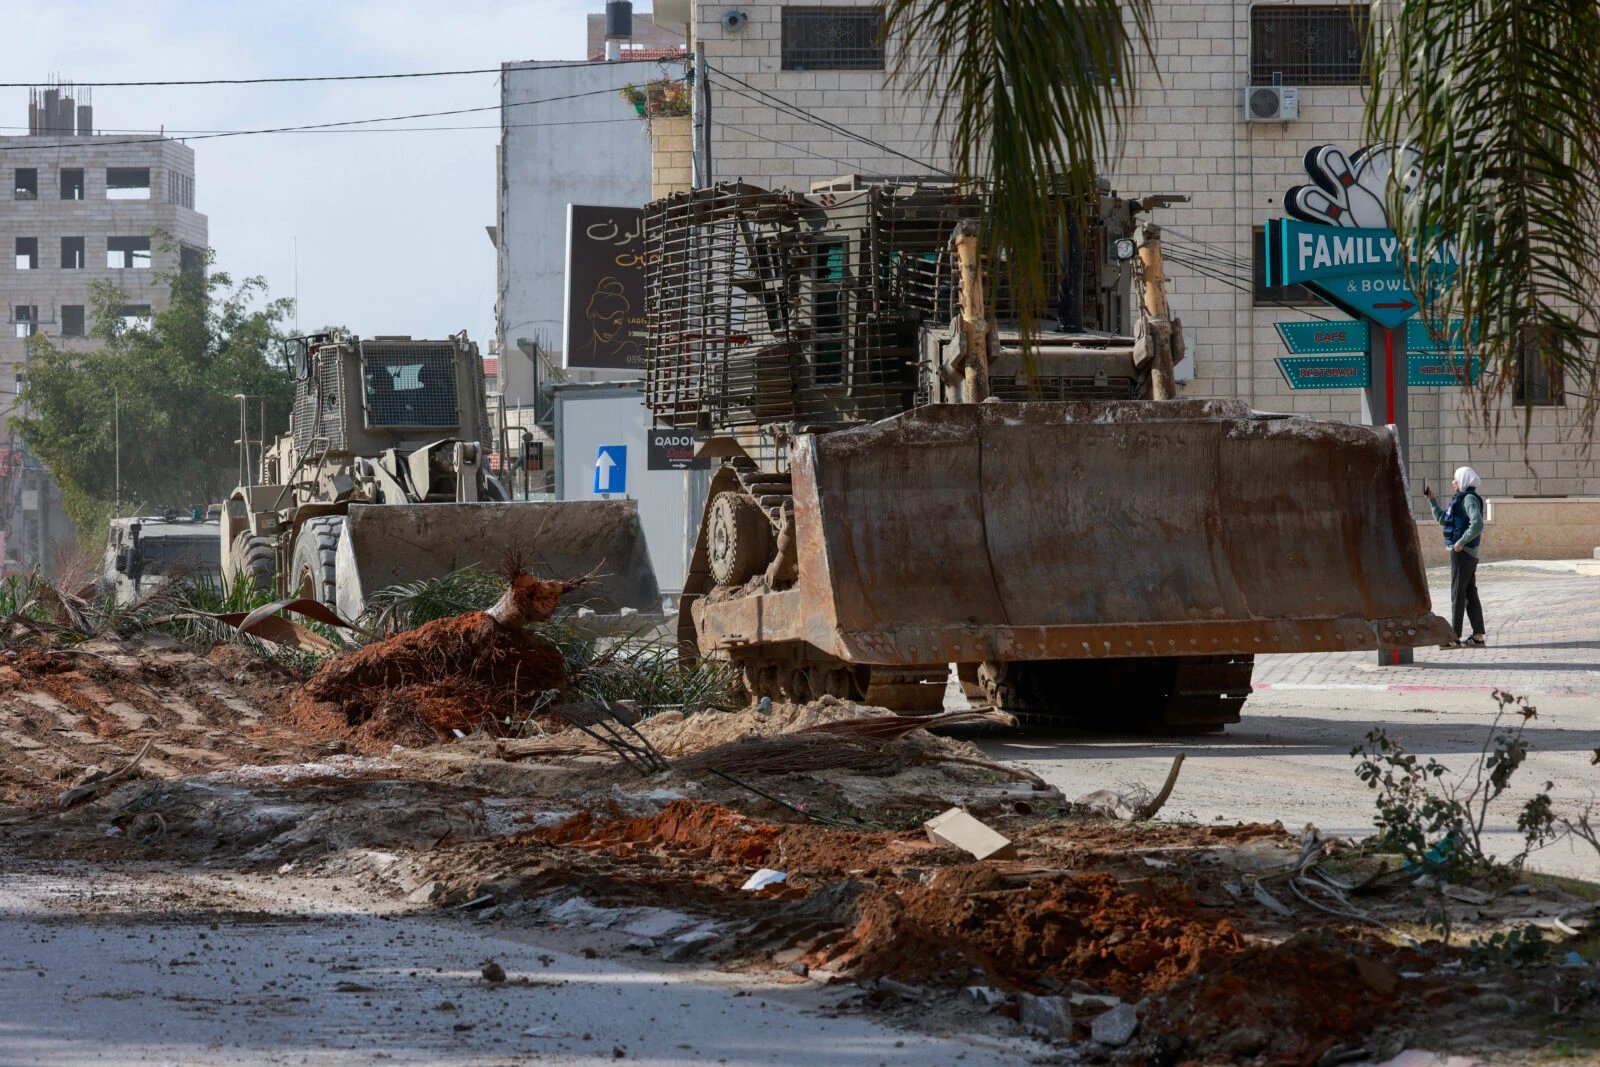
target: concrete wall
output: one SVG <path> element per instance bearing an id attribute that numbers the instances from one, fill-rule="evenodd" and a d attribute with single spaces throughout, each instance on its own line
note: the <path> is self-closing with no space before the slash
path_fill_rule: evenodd
<path id="1" fill-rule="evenodd" d="M 692 188 L 693 170 L 693 134 L 690 116 L 662 116 L 651 119 L 652 163 L 651 199 L 657 199 L 674 192 L 686 191 Z"/>
<path id="2" fill-rule="evenodd" d="M 193 149 L 171 140 L 128 145 L 119 137 L 0 136 L 0 307 L 5 321 L 0 333 L 0 419 L 9 415 L 15 400 L 15 375 L 25 356 L 25 339 L 17 337 L 15 307 L 38 307 L 41 331 L 68 348 L 92 346 L 92 340 L 62 339 L 62 306 L 87 307 L 90 284 L 102 280 L 114 281 L 126 295 L 128 304 L 164 307 L 168 294 L 157 275 L 178 269 L 181 244 L 201 251 L 208 247 L 207 217 L 195 211 L 195 170 Z M 153 239 L 149 268 L 108 268 L 107 237 L 149 237 L 157 230 L 166 233 L 169 247 L 163 250 L 161 238 Z M 109 199 L 107 193 L 107 167 L 149 168 L 151 180 L 149 199 Z M 86 261 L 82 269 L 62 269 L 61 238 L 83 237 Z M 36 269 L 18 269 L 14 253 L 16 238 L 37 238 L 39 252 Z M 84 199 L 62 200 L 61 170 L 84 170 Z M 18 169 L 37 171 L 37 198 L 24 200 L 13 193 Z"/>
<path id="3" fill-rule="evenodd" d="M 1249 274 L 1255 226 L 1282 214 L 1282 196 L 1289 186 L 1304 182 L 1302 156 L 1312 146 L 1335 142 L 1352 151 L 1362 145 L 1363 91 L 1356 87 L 1301 87 L 1298 122 L 1254 123 L 1243 120 L 1242 93 L 1249 80 L 1251 5 L 1243 0 L 1155 0 L 1152 12 L 1159 79 L 1147 65 L 1136 74 L 1137 98 L 1106 174 L 1122 194 L 1186 193 L 1193 202 L 1156 213 L 1168 234 L 1167 247 L 1211 259 L 1211 272 L 1235 275 L 1224 281 L 1169 262 L 1172 310 L 1183 319 L 1193 370 L 1185 395 L 1239 397 L 1259 408 L 1359 421 L 1359 391 L 1289 391 L 1273 359 L 1285 353 L 1273 323 L 1344 316 L 1323 305 L 1302 309 L 1255 303 Z M 750 22 L 740 33 L 727 33 L 719 23 L 726 4 L 695 2 L 692 47 L 704 51 L 712 67 L 713 177 L 797 188 L 844 171 L 870 176 L 932 174 L 949 159 L 946 147 L 932 142 L 927 102 L 883 72 L 781 71 L 781 11 L 813 0 L 740 3 Z M 1581 398 L 1561 407 L 1534 409 L 1524 449 L 1517 410 L 1490 412 L 1503 429 L 1486 430 L 1467 399 L 1455 391 L 1418 389 L 1411 392 L 1412 481 L 1418 518 L 1429 514 L 1420 493 L 1423 481 L 1448 488 L 1453 468 L 1468 462 L 1482 474 L 1484 496 L 1600 496 L 1600 466 L 1582 454 Z M 818 120 L 840 123 L 859 139 L 828 130 Z M 896 65 L 896 42 L 889 41 L 886 68 Z"/>
<path id="4" fill-rule="evenodd" d="M 518 351 L 518 338 L 535 339 L 558 368 L 561 359 L 567 204 L 642 207 L 651 197 L 651 146 L 643 121 L 617 91 L 625 84 L 659 76 L 659 64 L 651 62 L 572 64 L 524 62 L 502 64 L 502 136 L 498 164 L 498 247 L 497 341 L 502 363 L 502 388 L 509 401 L 520 395 L 531 404 L 534 387 L 531 362 Z M 628 377 L 628 371 L 571 371 L 574 381 Z"/>

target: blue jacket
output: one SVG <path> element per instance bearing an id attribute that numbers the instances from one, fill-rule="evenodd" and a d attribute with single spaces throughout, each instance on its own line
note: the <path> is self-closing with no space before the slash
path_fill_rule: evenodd
<path id="1" fill-rule="evenodd" d="M 1484 521 L 1484 511 L 1483 502 L 1473 487 L 1455 494 L 1448 508 L 1442 508 L 1436 498 L 1429 500 L 1435 517 L 1442 527 L 1445 544 L 1449 547 L 1461 541 L 1464 551 L 1477 557 Z"/>

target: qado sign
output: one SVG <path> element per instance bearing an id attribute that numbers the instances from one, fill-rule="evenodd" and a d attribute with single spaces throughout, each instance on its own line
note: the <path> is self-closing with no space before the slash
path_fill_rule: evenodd
<path id="1" fill-rule="evenodd" d="M 708 457 L 695 458 L 695 444 L 692 433 L 686 430 L 666 429 L 650 429 L 647 450 L 647 470 L 698 470 L 709 469 L 710 461 Z"/>

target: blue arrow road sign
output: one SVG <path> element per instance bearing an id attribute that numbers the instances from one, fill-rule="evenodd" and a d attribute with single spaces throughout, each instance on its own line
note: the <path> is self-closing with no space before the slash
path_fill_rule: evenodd
<path id="1" fill-rule="evenodd" d="M 597 494 L 621 494 L 626 492 L 626 465 L 627 445 L 606 445 L 599 447 L 595 467 L 594 486 L 593 491 Z"/>
<path id="2" fill-rule="evenodd" d="M 1369 340 L 1369 328 L 1366 322 L 1358 320 L 1338 320 L 1329 322 L 1322 321 L 1302 322 L 1279 322 L 1275 324 L 1285 345 L 1293 355 L 1317 355 L 1321 354 L 1367 352 Z"/>

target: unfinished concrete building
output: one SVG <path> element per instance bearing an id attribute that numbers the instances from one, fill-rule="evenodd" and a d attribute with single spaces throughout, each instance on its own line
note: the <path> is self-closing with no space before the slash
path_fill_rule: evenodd
<path id="1" fill-rule="evenodd" d="M 125 295 L 124 315 L 142 316 L 163 305 L 167 292 L 158 275 L 188 266 L 200 267 L 208 241 L 206 217 L 195 210 L 194 150 L 175 139 L 149 134 L 95 135 L 88 93 L 66 84 L 31 91 L 27 136 L 0 137 L 4 179 L 10 182 L 10 196 L 0 195 L 0 241 L 12 255 L 2 269 L 6 328 L 0 336 L 0 413 L 9 417 L 15 398 L 16 372 L 25 361 L 27 337 L 39 331 L 68 346 L 80 345 L 91 332 L 89 291 L 93 281 L 113 281 Z"/>
<path id="2" fill-rule="evenodd" d="M 0 439 L 6 445 L 0 469 L 0 525 L 8 532 L 3 555 L 7 563 L 49 565 L 53 542 L 71 536 L 47 473 L 21 449 L 9 422 L 17 410 L 17 379 L 26 366 L 28 337 L 41 332 L 59 346 L 89 348 L 93 343 L 91 283 L 110 280 L 125 294 L 120 313 L 129 318 L 147 316 L 166 302 L 168 291 L 160 276 L 185 267 L 201 268 L 208 243 L 207 218 L 195 210 L 195 155 L 188 145 L 158 134 L 95 132 L 93 107 L 87 90 L 60 83 L 29 92 L 27 135 L 0 137 L 0 197 L 0 310 L 5 314 L 0 336 Z"/>

